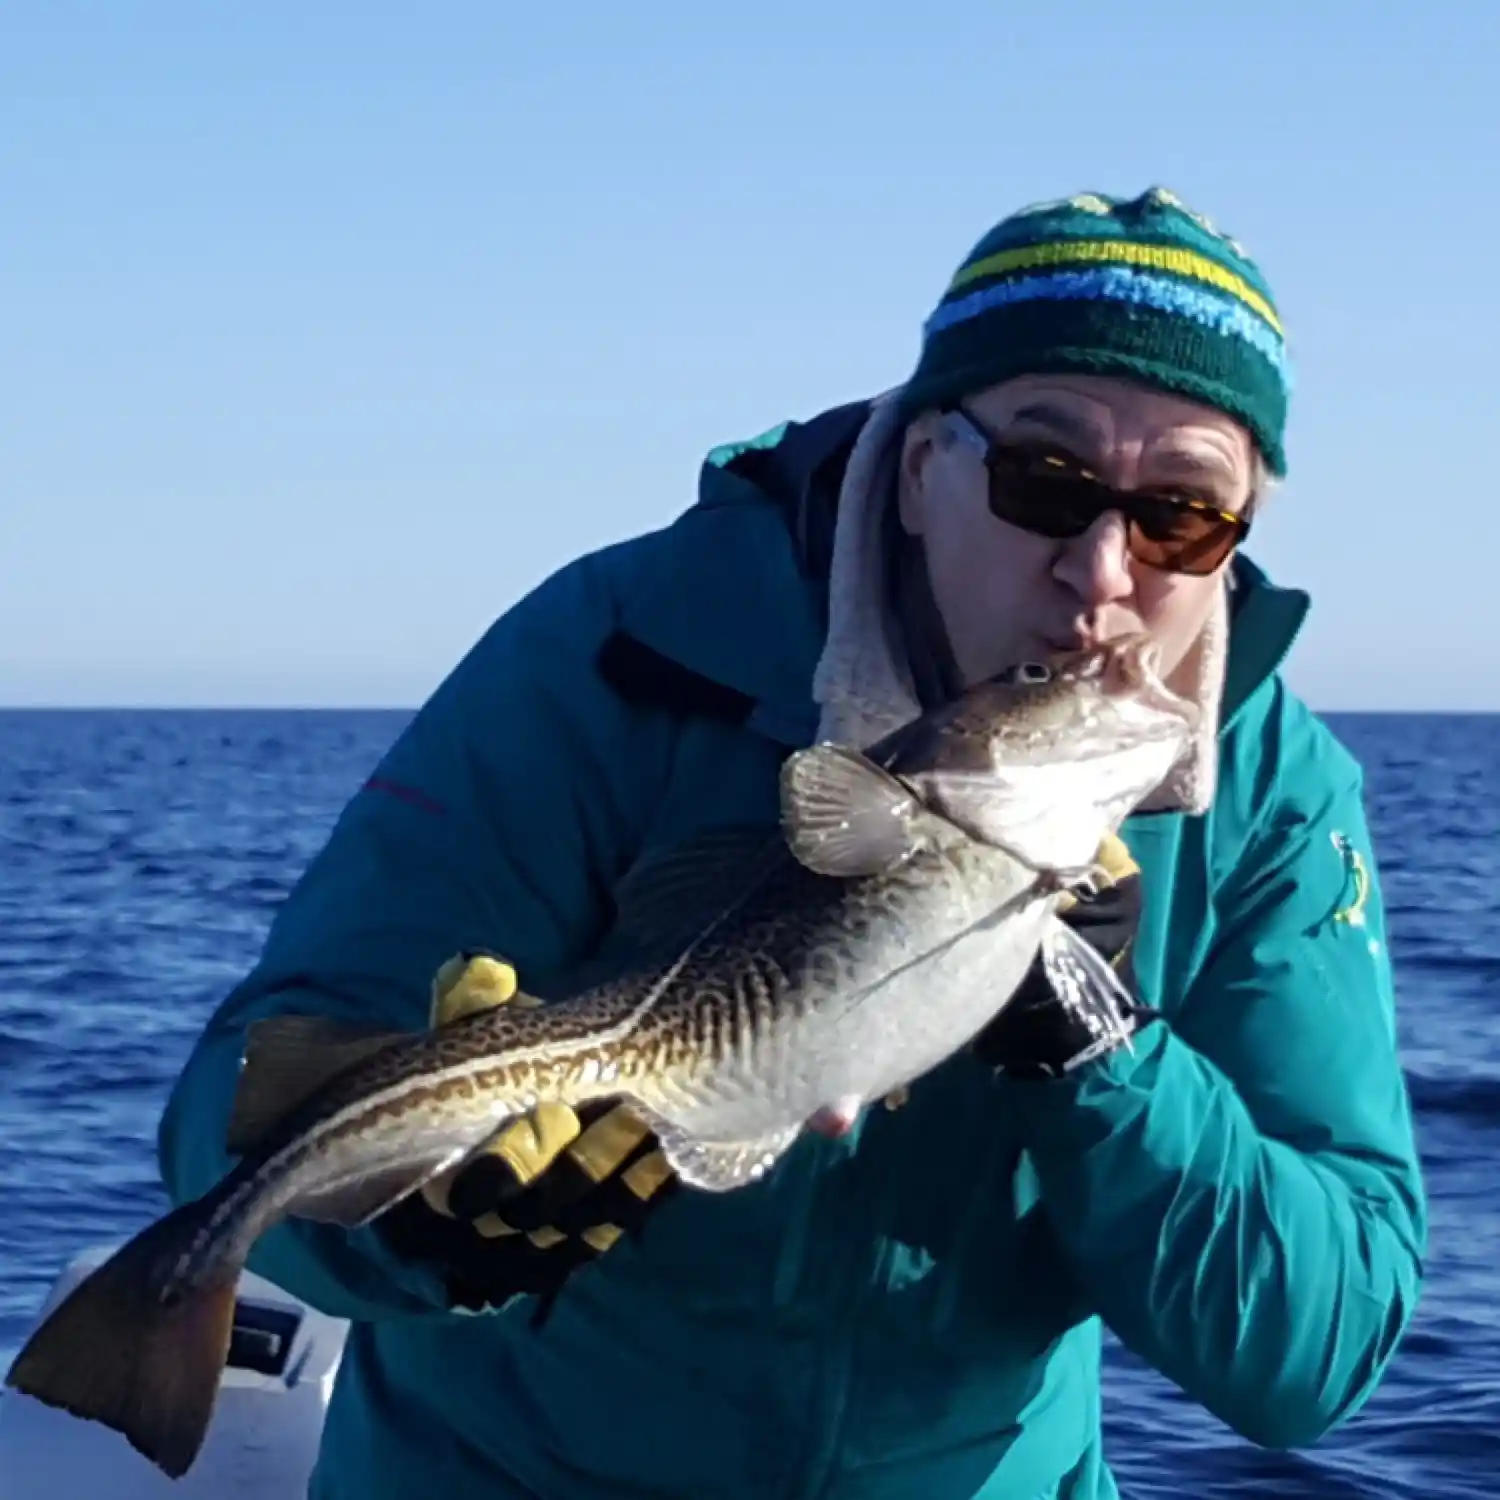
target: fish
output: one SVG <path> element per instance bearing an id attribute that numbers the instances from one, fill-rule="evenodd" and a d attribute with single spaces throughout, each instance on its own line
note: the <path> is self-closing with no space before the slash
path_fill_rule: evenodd
<path id="1" fill-rule="evenodd" d="M 893 1097 L 969 1043 L 1009 1000 L 1039 956 L 1062 999 L 1107 1028 L 1119 978 L 1057 914 L 1065 894 L 1088 890 L 1099 845 L 1173 769 L 1195 730 L 1196 708 L 1164 684 L 1150 643 L 1138 638 L 1011 668 L 862 749 L 825 741 L 791 752 L 781 765 L 778 824 L 707 830 L 628 874 L 616 893 L 616 931 L 625 937 L 615 972 L 558 996 L 484 1008 L 417 1032 L 298 1014 L 273 1015 L 250 1026 L 225 1141 L 236 1163 L 214 1187 L 143 1228 L 48 1312 L 8 1369 L 7 1386 L 117 1431 L 172 1479 L 190 1469 L 206 1437 L 231 1336 L 238 1278 L 257 1239 L 286 1218 L 358 1228 L 482 1150 L 505 1125 L 543 1102 L 621 1101 L 651 1129 L 680 1182 L 703 1193 L 729 1192 L 761 1180 L 806 1129 L 838 1135 L 872 1102 Z"/>

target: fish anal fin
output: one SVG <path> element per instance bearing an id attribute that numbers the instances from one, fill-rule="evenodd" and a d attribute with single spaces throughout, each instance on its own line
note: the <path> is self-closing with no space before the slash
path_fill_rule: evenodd
<path id="1" fill-rule="evenodd" d="M 806 867 L 818 874 L 847 878 L 879 875 L 895 868 L 922 847 L 939 823 L 905 784 L 858 751 L 828 742 L 792 753 L 783 766 L 780 784 L 783 830 L 792 854 Z"/>
<path id="2" fill-rule="evenodd" d="M 397 1205 L 429 1181 L 460 1162 L 469 1154 L 468 1146 L 415 1160 L 405 1160 L 376 1168 L 302 1194 L 288 1207 L 294 1217 L 351 1229 L 361 1227 Z"/>
<path id="3" fill-rule="evenodd" d="M 792 1127 L 760 1137 L 733 1142 L 704 1142 L 672 1126 L 660 1125 L 655 1132 L 665 1160 L 682 1183 L 702 1191 L 725 1192 L 749 1185 L 765 1176 L 800 1134 L 800 1127 Z"/>
<path id="4" fill-rule="evenodd" d="M 288 1014 L 268 1017 L 251 1024 L 238 1086 L 226 1135 L 226 1149 L 235 1155 L 254 1149 L 292 1112 L 340 1074 L 395 1042 L 410 1040 L 410 1034 L 322 1016 Z"/>

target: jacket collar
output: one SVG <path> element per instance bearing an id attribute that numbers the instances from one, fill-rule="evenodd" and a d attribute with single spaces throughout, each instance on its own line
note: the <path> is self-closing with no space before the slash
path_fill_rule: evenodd
<path id="1" fill-rule="evenodd" d="M 1232 565 L 1234 588 L 1231 597 L 1229 644 L 1221 717 L 1225 730 L 1236 722 L 1248 701 L 1283 664 L 1302 627 L 1312 601 L 1305 591 L 1272 583 L 1264 571 L 1244 553 L 1238 554 Z"/>
<path id="2" fill-rule="evenodd" d="M 711 459 L 704 465 L 699 502 L 671 524 L 669 545 L 647 549 L 645 567 L 621 612 L 620 629 L 662 656 L 752 701 L 748 724 L 791 748 L 808 744 L 816 733 L 817 711 L 810 691 L 824 631 L 822 591 L 817 577 L 802 569 L 787 513 L 746 477 Z"/>

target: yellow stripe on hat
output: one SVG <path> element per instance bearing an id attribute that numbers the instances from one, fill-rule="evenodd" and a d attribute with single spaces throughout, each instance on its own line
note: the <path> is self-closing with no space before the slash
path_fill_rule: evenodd
<path id="1" fill-rule="evenodd" d="M 961 268 L 950 284 L 947 296 L 982 278 L 1010 271 L 1092 264 L 1124 264 L 1197 278 L 1235 296 L 1273 327 L 1278 335 L 1283 334 L 1282 324 L 1268 300 L 1246 281 L 1210 258 L 1189 250 L 1123 240 L 1063 240 L 1001 251 Z"/>

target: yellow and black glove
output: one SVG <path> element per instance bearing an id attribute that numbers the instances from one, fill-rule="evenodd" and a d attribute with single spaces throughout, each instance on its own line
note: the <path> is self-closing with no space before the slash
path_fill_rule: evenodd
<path id="1" fill-rule="evenodd" d="M 1058 911 L 1063 920 L 1115 969 L 1124 993 L 1094 997 L 1108 1012 L 1089 1014 L 1057 995 L 1039 958 L 1009 1003 L 972 1044 L 974 1052 L 1000 1073 L 1019 1078 L 1061 1078 L 1085 1062 L 1118 1047 L 1160 1013 L 1141 1003 L 1132 954 L 1141 916 L 1141 881 L 1139 867 L 1120 838 L 1110 835 L 1099 848 L 1093 893 L 1065 898 Z"/>
<path id="2" fill-rule="evenodd" d="M 381 1228 L 399 1253 L 440 1264 L 452 1303 L 475 1310 L 501 1306 L 523 1295 L 539 1296 L 538 1319 L 544 1319 L 567 1278 L 580 1267 L 595 1260 L 627 1233 L 639 1232 L 648 1214 L 678 1184 L 651 1134 L 624 1106 L 601 1102 L 579 1110 L 548 1101 L 506 1127 L 484 1152 L 431 1182 L 387 1217 Z M 509 964 L 488 955 L 462 955 L 443 965 L 434 981 L 430 1021 L 437 1027 L 492 1005 L 537 1003 L 517 994 L 516 974 Z"/>

